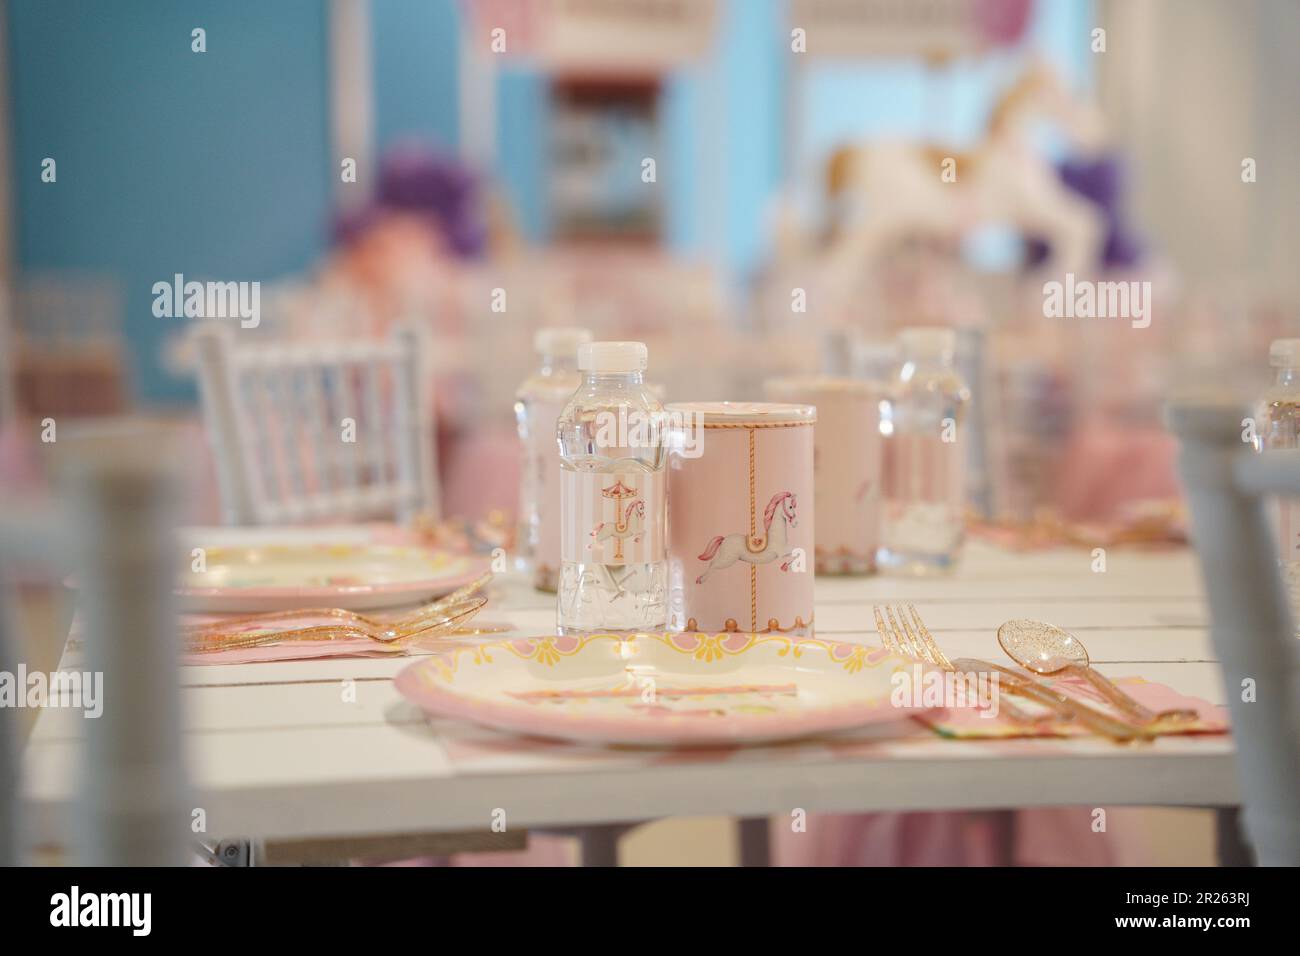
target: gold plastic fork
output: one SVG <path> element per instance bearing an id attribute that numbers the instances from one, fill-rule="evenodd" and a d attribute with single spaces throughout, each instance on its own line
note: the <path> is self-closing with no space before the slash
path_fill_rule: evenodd
<path id="1" fill-rule="evenodd" d="M 448 629 L 452 625 L 465 622 L 486 604 L 487 597 L 473 596 L 490 582 L 494 575 L 488 572 L 468 584 L 401 617 L 390 619 L 377 619 L 348 610 L 336 608 L 287 610 L 182 627 L 187 652 L 206 652 L 258 646 L 292 640 L 317 641 L 368 638 L 382 644 L 406 643 L 413 637 Z M 292 620 L 308 617 L 330 618 L 339 623 L 256 634 L 249 633 L 248 628 L 264 626 L 275 621 Z"/>
<path id="2" fill-rule="evenodd" d="M 199 632 L 185 634 L 185 650 L 189 653 L 201 653 L 250 648 L 287 642 L 349 640 L 370 639 L 382 647 L 396 650 L 404 647 L 415 639 L 449 631 L 473 617 L 488 601 L 485 596 L 474 596 L 451 605 L 442 604 L 434 614 L 431 604 L 404 618 L 382 624 L 377 628 L 368 624 L 326 624 L 286 630 L 257 633 L 230 629 L 235 622 L 221 622 L 219 630 L 209 625 Z M 300 611 L 291 616 L 322 616 L 318 611 Z M 258 623 L 258 619 L 250 618 L 243 621 Z"/>
<path id="3" fill-rule="evenodd" d="M 885 624 L 880 606 L 872 606 L 877 628 L 886 649 L 903 656 L 928 662 L 950 672 L 956 670 L 925 626 L 914 606 L 909 603 L 904 614 L 904 607 L 884 606 L 884 613 L 889 617 L 889 628 Z M 1044 723 L 1057 715 L 1052 712 L 1037 714 L 1031 713 L 1007 701 L 1001 701 L 1001 710 L 1011 721 L 1032 725 Z M 910 613 L 913 629 L 907 622 Z M 896 609 L 899 620 L 895 619 Z M 901 629 L 898 620 L 902 622 Z"/>
<path id="4" fill-rule="evenodd" d="M 367 616 L 354 611 L 338 608 L 293 609 L 261 613 L 240 618 L 222 620 L 203 624 L 185 625 L 181 632 L 187 636 L 196 636 L 209 633 L 228 632 L 241 627 L 257 626 L 281 620 L 292 620 L 307 617 L 327 617 L 340 621 L 342 625 L 366 631 L 376 640 L 385 640 L 381 635 L 390 630 L 408 630 L 427 618 L 436 616 L 449 607 L 461 603 L 487 585 L 493 578 L 492 573 L 486 573 L 473 581 L 434 601 L 425 604 L 398 618 L 380 619 Z"/>
<path id="5" fill-rule="evenodd" d="M 1146 729 L 1127 723 L 1069 697 L 1032 678 L 984 661 L 964 659 L 959 662 L 964 669 L 997 673 L 1002 680 L 1001 685 L 1008 693 L 1036 702 L 1052 712 L 1045 717 L 1056 717 L 1067 723 L 1076 720 L 1098 733 L 1118 741 L 1151 740 L 1153 735 Z M 905 656 L 931 663 L 948 671 L 958 671 L 957 667 L 944 654 L 924 624 L 914 606 L 909 604 L 906 609 L 910 614 L 911 626 L 902 607 L 884 606 L 884 612 L 890 622 L 887 629 L 879 606 L 873 607 L 877 628 L 887 648 Z M 1022 723 L 1039 723 L 1044 719 L 1027 713 L 1010 702 L 1003 700 L 1000 708 L 1011 720 Z M 895 617 L 895 609 L 902 622 L 901 628 Z"/>

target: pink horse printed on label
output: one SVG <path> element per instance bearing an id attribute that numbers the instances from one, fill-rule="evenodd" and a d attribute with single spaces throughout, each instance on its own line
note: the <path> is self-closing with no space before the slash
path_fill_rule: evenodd
<path id="1" fill-rule="evenodd" d="M 787 552 L 788 527 L 797 527 L 797 498 L 791 491 L 782 491 L 773 496 L 765 510 L 763 537 L 754 539 L 742 532 L 713 538 L 703 553 L 698 556 L 699 560 L 709 562 L 709 566 L 695 581 L 701 585 L 713 571 L 730 567 L 739 560 L 752 564 L 766 564 L 778 559 L 782 561 L 781 570 L 789 572 L 793 551 Z M 779 511 L 782 520 L 774 525 L 774 519 Z"/>
<path id="2" fill-rule="evenodd" d="M 631 537 L 634 543 L 638 543 L 641 539 L 645 517 L 645 501 L 637 497 L 622 508 L 622 499 L 636 495 L 636 491 L 619 480 L 612 487 L 602 489 L 602 495 L 613 500 L 615 504 L 615 522 L 600 522 L 590 533 L 592 540 L 588 547 L 592 549 L 613 537 L 615 541 L 615 549 L 614 560 L 618 561 L 624 559 L 623 544 L 625 539 Z"/>

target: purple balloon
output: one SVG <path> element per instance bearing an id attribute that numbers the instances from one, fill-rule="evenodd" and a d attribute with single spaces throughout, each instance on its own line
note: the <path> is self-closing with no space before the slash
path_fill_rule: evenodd
<path id="1" fill-rule="evenodd" d="M 335 241 L 345 244 L 354 240 L 388 212 L 412 213 L 424 218 L 456 255 L 466 258 L 478 257 L 486 246 L 486 226 L 481 213 L 478 180 L 474 173 L 453 158 L 428 145 L 417 143 L 403 143 L 391 148 L 381 160 L 376 196 L 363 207 L 337 216 L 334 229 Z"/>
<path id="2" fill-rule="evenodd" d="M 1092 202 L 1104 216 L 1106 227 L 1101 253 L 1101 267 L 1108 269 L 1122 269 L 1136 266 L 1142 259 L 1144 250 L 1140 239 L 1128 229 L 1123 217 L 1121 203 L 1125 185 L 1122 159 L 1115 153 L 1108 153 L 1093 159 L 1070 159 L 1058 166 L 1058 175 L 1066 187 Z M 1025 267 L 1032 268 L 1042 264 L 1050 254 L 1050 245 L 1040 237 L 1027 237 Z"/>

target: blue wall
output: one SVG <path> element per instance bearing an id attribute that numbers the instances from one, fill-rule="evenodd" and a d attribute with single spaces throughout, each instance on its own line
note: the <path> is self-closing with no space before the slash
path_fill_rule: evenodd
<path id="1" fill-rule="evenodd" d="M 774 0 L 730 0 L 724 7 L 719 29 L 721 80 L 724 97 L 722 151 L 727 160 L 723 170 L 725 190 L 722 265 L 743 279 L 761 263 L 770 231 L 768 224 L 769 205 L 781 182 L 782 140 L 786 134 L 785 95 L 791 56 L 785 20 L 785 5 Z"/>
<path id="2" fill-rule="evenodd" d="M 146 401 L 192 400 L 193 381 L 168 376 L 157 361 L 164 337 L 182 332 L 185 320 L 153 317 L 151 284 L 180 272 L 198 279 L 265 280 L 309 266 L 326 246 L 332 177 L 328 129 L 325 6 L 317 0 L 224 0 L 142 0 L 112 4 L 87 0 L 13 0 L 8 4 L 9 86 L 12 105 L 16 259 L 19 270 L 71 269 L 116 274 L 123 291 L 125 334 L 133 346 L 138 394 Z M 48 156 L 57 160 L 57 184 L 40 182 L 41 160 Z M 207 53 L 191 53 L 191 29 L 207 29 Z"/>
<path id="3" fill-rule="evenodd" d="M 454 0 L 371 0 L 371 60 L 374 89 L 374 134 L 380 150 L 402 139 L 412 138 L 435 142 L 453 149 L 457 143 L 459 126 L 458 59 L 460 16 Z"/>

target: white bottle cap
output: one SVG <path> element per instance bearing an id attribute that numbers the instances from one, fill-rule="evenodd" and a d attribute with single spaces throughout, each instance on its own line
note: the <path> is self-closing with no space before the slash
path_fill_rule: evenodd
<path id="1" fill-rule="evenodd" d="M 1294 338 L 1272 340 L 1270 345 L 1269 354 L 1269 365 L 1276 368 L 1289 368 L 1300 367 L 1300 339 Z"/>
<path id="2" fill-rule="evenodd" d="M 905 353 L 924 356 L 951 359 L 955 353 L 956 335 L 952 329 L 943 327 L 915 327 L 902 330 L 899 334 L 899 340 Z"/>
<path id="3" fill-rule="evenodd" d="M 558 355 L 573 356 L 582 344 L 592 340 L 592 333 L 586 328 L 566 326 L 542 328 L 536 331 L 533 341 L 535 351 L 542 355 Z"/>
<path id="4" fill-rule="evenodd" d="M 587 342 L 578 347 L 578 368 L 583 371 L 606 372 L 614 373 L 644 371 L 648 363 L 648 351 L 646 345 L 640 342 Z"/>

